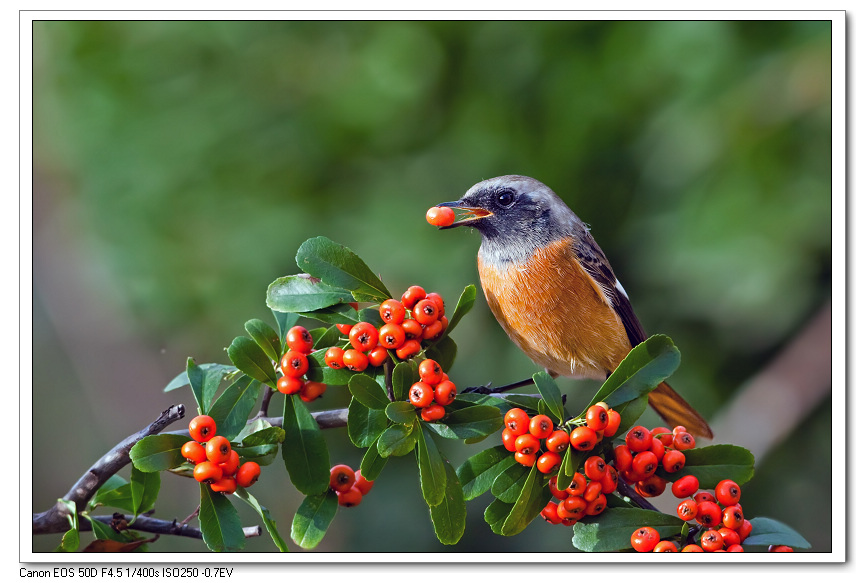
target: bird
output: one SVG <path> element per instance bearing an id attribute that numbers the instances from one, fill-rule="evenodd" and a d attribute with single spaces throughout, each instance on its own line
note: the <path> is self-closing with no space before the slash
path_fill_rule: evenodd
<path id="1" fill-rule="evenodd" d="M 553 376 L 605 380 L 632 349 L 647 338 L 626 292 L 586 224 L 545 184 L 528 176 L 506 175 L 477 182 L 457 201 L 438 203 L 459 212 L 454 223 L 438 228 L 471 227 L 480 232 L 481 240 L 477 261 L 480 284 L 491 311 L 510 339 L 534 362 Z M 692 435 L 709 438 L 714 435 L 702 416 L 665 381 L 648 394 L 648 402 L 671 427 L 684 426 Z M 512 388 L 530 381 L 507 385 Z"/>

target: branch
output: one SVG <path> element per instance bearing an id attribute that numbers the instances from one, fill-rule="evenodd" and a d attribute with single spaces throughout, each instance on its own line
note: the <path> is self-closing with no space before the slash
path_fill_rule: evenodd
<path id="1" fill-rule="evenodd" d="M 179 536 L 198 539 L 202 539 L 202 534 L 200 530 L 183 523 L 179 523 L 175 520 L 169 521 L 139 515 L 133 524 L 124 526 L 130 530 L 159 534 Z M 112 516 L 104 515 L 90 517 L 111 526 L 120 521 L 128 524 L 134 518 L 130 515 L 123 515 L 118 513 Z M 261 527 L 257 525 L 243 528 L 244 536 L 248 538 L 260 536 L 262 532 Z M 92 530 L 92 526 L 87 519 L 79 522 L 79 530 L 83 531 Z"/>
<path id="2" fill-rule="evenodd" d="M 153 422 L 135 434 L 131 435 L 116 445 L 93 465 L 62 498 L 76 504 L 77 511 L 81 512 L 86 504 L 103 484 L 113 475 L 130 462 L 129 452 L 136 443 L 147 436 L 157 434 L 170 424 L 184 417 L 185 407 L 181 404 L 173 406 L 166 410 Z M 68 509 L 59 501 L 53 508 L 33 516 L 33 534 L 64 532 L 68 529 Z"/>

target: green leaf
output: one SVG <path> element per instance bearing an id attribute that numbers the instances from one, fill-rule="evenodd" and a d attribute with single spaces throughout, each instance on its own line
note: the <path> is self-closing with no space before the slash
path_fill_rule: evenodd
<path id="1" fill-rule="evenodd" d="M 530 472 L 528 468 L 520 464 L 516 462 L 509 466 L 495 478 L 490 490 L 492 495 L 504 502 L 512 503 L 516 503 L 521 493 Z"/>
<path id="2" fill-rule="evenodd" d="M 320 328 L 309 331 L 314 341 L 313 350 L 324 350 L 339 343 L 340 333 L 336 326 L 332 326 L 325 328 Z"/>
<path id="3" fill-rule="evenodd" d="M 328 528 L 335 516 L 338 508 L 338 499 L 336 494 L 329 490 L 321 494 L 306 497 L 295 515 L 291 527 L 291 538 L 300 548 L 311 549 L 316 547 L 324 537 Z"/>
<path id="4" fill-rule="evenodd" d="M 132 507 L 131 491 L 128 482 L 124 479 L 116 474 L 114 474 L 99 488 L 94 496 L 88 503 L 87 508 L 92 509 L 98 506 L 109 506 L 122 509 L 132 513 L 133 505 Z"/>
<path id="5" fill-rule="evenodd" d="M 259 346 L 271 360 L 278 361 L 282 353 L 282 342 L 277 334 L 270 325 L 259 319 L 250 319 L 243 325 L 249 335 Z"/>
<path id="6" fill-rule="evenodd" d="M 764 546 L 773 545 L 786 545 L 792 547 L 803 549 L 811 549 L 810 543 L 796 531 L 787 525 L 774 519 L 765 517 L 756 517 L 750 519 L 752 529 L 750 534 L 742 543 L 742 545 Z"/>
<path id="7" fill-rule="evenodd" d="M 103 522 L 95 518 L 88 515 L 83 515 L 89 520 L 95 538 L 105 540 L 112 540 L 120 542 L 132 542 L 132 537 L 118 532 Z"/>
<path id="8" fill-rule="evenodd" d="M 259 396 L 261 383 L 246 375 L 242 375 L 230 385 L 223 392 L 210 408 L 209 414 L 215 421 L 219 434 L 232 441 L 245 426 L 249 416 Z"/>
<path id="9" fill-rule="evenodd" d="M 417 431 L 417 423 L 410 426 L 399 424 L 389 426 L 378 438 L 377 445 L 378 453 L 383 457 L 406 455 L 414 450 L 418 438 Z"/>
<path id="10" fill-rule="evenodd" d="M 131 472 L 130 490 L 132 505 L 132 513 L 134 517 L 153 508 L 159 493 L 161 484 L 160 474 L 157 472 L 142 472 L 133 465 Z"/>
<path id="11" fill-rule="evenodd" d="M 491 529 L 495 534 L 502 535 L 502 527 L 513 509 L 514 504 L 506 503 L 498 499 L 494 499 L 492 503 L 485 509 L 484 516 L 484 520 L 490 525 Z"/>
<path id="12" fill-rule="evenodd" d="M 430 514 L 436 536 L 442 544 L 456 544 L 461 538 L 465 531 L 466 515 L 466 505 L 462 493 L 462 487 L 460 481 L 448 460 L 443 460 L 445 473 L 445 486 L 444 495 L 440 503 L 430 508 Z"/>
<path id="13" fill-rule="evenodd" d="M 207 484 L 200 484 L 201 498 L 198 519 L 204 542 L 211 551 L 220 552 L 242 550 L 245 544 L 245 538 L 237 511 L 225 495 L 213 492 Z"/>
<path id="14" fill-rule="evenodd" d="M 521 532 L 536 518 L 549 500 L 549 490 L 546 485 L 545 477 L 533 466 L 511 511 L 500 528 L 503 536 L 512 536 Z"/>
<path id="15" fill-rule="evenodd" d="M 461 439 L 466 439 L 489 435 L 503 426 L 502 412 L 496 407 L 484 405 L 475 405 L 456 410 L 447 415 L 442 421 L 455 436 Z"/>
<path id="16" fill-rule="evenodd" d="M 338 304 L 308 312 L 302 312 L 297 315 L 331 324 L 354 324 L 358 322 L 358 313 L 354 308 L 347 304 Z"/>
<path id="17" fill-rule="evenodd" d="M 207 374 L 218 372 L 221 378 L 233 372 L 237 371 L 236 367 L 229 365 L 214 363 L 208 363 L 197 366 Z M 167 392 L 189 385 L 189 376 L 187 370 L 175 376 L 162 391 Z"/>
<path id="18" fill-rule="evenodd" d="M 431 435 L 421 426 L 420 435 L 417 440 L 417 446 L 416 451 L 419 470 L 421 490 L 424 498 L 428 506 L 435 506 L 441 503 L 445 494 L 446 478 L 444 462 Z"/>
<path id="19" fill-rule="evenodd" d="M 351 302 L 354 298 L 349 290 L 327 284 L 317 279 L 304 274 L 280 277 L 270 284 L 267 290 L 266 299 L 266 305 L 274 311 L 299 313 L 310 312 L 335 305 L 340 303 Z"/>
<path id="20" fill-rule="evenodd" d="M 362 459 L 360 466 L 361 473 L 367 480 L 374 481 L 380 474 L 387 462 L 388 458 L 380 455 L 378 451 L 378 440 L 376 440 L 366 451 Z"/>
<path id="21" fill-rule="evenodd" d="M 386 417 L 395 423 L 400 423 L 406 425 L 412 424 L 417 418 L 417 409 L 411 403 L 404 401 L 389 402 L 385 409 Z"/>
<path id="22" fill-rule="evenodd" d="M 192 358 L 188 358 L 187 363 L 187 380 L 192 390 L 197 406 L 199 413 L 206 414 L 209 410 L 210 404 L 222 380 L 227 372 L 235 370 L 234 367 L 229 367 L 225 365 L 209 364 L 197 366 Z"/>
<path id="23" fill-rule="evenodd" d="M 581 453 L 568 446 L 562 456 L 562 461 L 557 476 L 557 489 L 564 490 L 569 486 L 573 479 L 578 467 L 574 460 L 575 453 Z"/>
<path id="24" fill-rule="evenodd" d="M 694 475 L 698 479 L 700 488 L 714 490 L 715 486 L 723 479 L 731 479 L 741 485 L 753 478 L 755 460 L 753 454 L 748 450 L 742 447 L 728 444 L 718 444 L 684 451 L 686 461 L 683 469 L 673 474 L 667 473 L 660 465 L 656 472 L 659 476 L 669 481 L 674 481 L 685 475 Z"/>
<path id="25" fill-rule="evenodd" d="M 241 444 L 234 447 L 240 457 L 246 461 L 253 461 L 257 463 L 261 466 L 266 466 L 272 463 L 276 457 L 278 450 L 278 445 L 284 442 L 285 438 L 285 432 L 283 428 L 278 427 L 268 426 L 243 437 Z"/>
<path id="26" fill-rule="evenodd" d="M 360 373 L 355 373 L 346 368 L 334 369 L 326 365 L 325 358 L 326 348 L 322 348 L 308 355 L 309 368 L 306 374 L 306 378 L 311 381 L 318 382 L 323 382 L 330 386 L 342 386 L 347 385 L 352 377 Z"/>
<path id="27" fill-rule="evenodd" d="M 573 545 L 578 549 L 585 552 L 607 552 L 631 549 L 630 539 L 635 530 L 644 526 L 650 526 L 656 529 L 662 539 L 677 535 L 682 527 L 682 520 L 677 517 L 654 511 L 636 508 L 624 508 L 612 507 L 595 516 L 586 516 L 574 525 Z"/>
<path id="28" fill-rule="evenodd" d="M 458 300 L 451 318 L 450 318 L 446 332 L 447 335 L 454 329 L 459 321 L 470 311 L 474 304 L 477 294 L 477 288 L 473 285 L 467 285 L 464 289 Z"/>
<path id="29" fill-rule="evenodd" d="M 348 381 L 348 387 L 353 397 L 366 406 L 372 409 L 385 409 L 390 402 L 383 388 L 371 378 L 362 374 L 356 374 Z"/>
<path id="30" fill-rule="evenodd" d="M 271 537 L 274 543 L 280 552 L 289 552 L 289 547 L 279 533 L 276 527 L 276 523 L 271 516 L 269 510 L 260 504 L 255 497 L 248 493 L 246 489 L 238 487 L 234 494 L 253 508 L 261 518 L 264 525 Z"/>
<path id="31" fill-rule="evenodd" d="M 144 437 L 133 446 L 130 451 L 130 457 L 134 466 L 144 472 L 154 472 L 174 468 L 182 464 L 185 460 L 180 451 L 183 445 L 190 440 L 189 436 L 170 434 L 159 434 Z"/>
<path id="32" fill-rule="evenodd" d="M 70 529 L 63 536 L 60 544 L 55 550 L 55 552 L 75 552 L 78 548 L 80 544 L 80 538 L 77 508 L 75 503 L 64 499 L 58 499 L 58 502 L 65 506 L 67 513 L 67 519 L 70 525 Z"/>
<path id="33" fill-rule="evenodd" d="M 384 323 L 380 315 L 378 307 L 368 307 L 358 310 L 358 320 L 361 321 L 373 324 L 376 328 L 380 328 Z"/>
<path id="34" fill-rule="evenodd" d="M 348 411 L 347 431 L 349 438 L 356 447 L 369 447 L 375 442 L 388 425 L 387 418 L 385 411 L 378 409 L 371 409 L 364 405 L 353 397 L 349 402 Z"/>
<path id="35" fill-rule="evenodd" d="M 233 364 L 244 373 L 253 378 L 275 388 L 277 380 L 273 362 L 267 356 L 263 350 L 251 338 L 240 336 L 234 339 L 228 349 L 228 355 Z"/>
<path id="36" fill-rule="evenodd" d="M 360 258 L 346 247 L 342 246 L 323 236 L 319 236 L 306 241 L 300 246 L 296 258 L 298 268 L 332 286 L 352 291 L 355 299 L 359 301 L 379 302 L 393 297 L 384 284 Z"/>
<path id="37" fill-rule="evenodd" d="M 457 353 L 457 344 L 448 336 L 444 336 L 434 344 L 428 347 L 425 352 L 426 357 L 437 361 L 445 372 L 449 371 L 455 361 Z"/>
<path id="38" fill-rule="evenodd" d="M 472 456 L 461 465 L 456 471 L 462 485 L 464 500 L 472 500 L 490 489 L 495 479 L 505 470 L 516 463 L 513 453 L 509 452 L 501 445 L 482 451 Z"/>
<path id="39" fill-rule="evenodd" d="M 602 401 L 613 407 L 648 394 L 675 371 L 681 361 L 680 353 L 670 338 L 664 335 L 655 335 L 634 347 L 602 385 L 594 397 L 589 403 L 593 404 Z"/>
<path id="40" fill-rule="evenodd" d="M 510 394 L 506 396 L 497 396 L 485 395 L 477 393 L 463 393 L 457 396 L 456 402 L 461 403 L 480 404 L 494 406 L 498 408 L 503 416 L 510 408 L 519 407 L 527 410 L 530 414 L 539 410 L 541 399 L 527 395 L 515 394 Z"/>
<path id="41" fill-rule="evenodd" d="M 330 466 L 328 449 L 325 440 L 317 423 L 300 399 L 298 394 L 285 397 L 283 425 L 285 432 L 285 443 L 282 448 L 282 456 L 291 481 L 300 492 L 306 495 L 314 495 L 325 491 L 329 487 Z"/>
<path id="42" fill-rule="evenodd" d="M 551 376 L 545 372 L 537 372 L 532 377 L 535 385 L 538 389 L 542 397 L 543 401 L 556 418 L 560 425 L 564 420 L 564 412 L 561 393 L 557 385 Z"/>
<path id="43" fill-rule="evenodd" d="M 401 362 L 394 367 L 392 375 L 392 382 L 395 401 L 404 401 L 408 399 L 410 386 L 419 380 L 418 365 L 414 360 Z"/>
<path id="44" fill-rule="evenodd" d="M 271 310 L 271 311 L 277 324 L 277 332 L 281 343 L 280 346 L 280 353 L 284 352 L 286 338 L 288 330 L 298 323 L 299 317 L 297 314 L 282 312 Z"/>

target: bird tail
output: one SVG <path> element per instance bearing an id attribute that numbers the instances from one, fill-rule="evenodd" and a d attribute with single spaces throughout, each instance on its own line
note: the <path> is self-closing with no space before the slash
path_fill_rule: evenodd
<path id="1" fill-rule="evenodd" d="M 655 389 L 648 394 L 648 402 L 653 408 L 671 428 L 680 425 L 685 427 L 692 435 L 711 439 L 713 435 L 712 430 L 702 416 L 664 381 Z"/>

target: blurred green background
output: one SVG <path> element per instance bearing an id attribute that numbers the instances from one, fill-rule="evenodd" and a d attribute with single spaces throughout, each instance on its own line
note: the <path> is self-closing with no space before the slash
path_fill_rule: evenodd
<path id="1" fill-rule="evenodd" d="M 43 430 L 34 432 L 33 512 L 47 509 L 104 452 L 179 400 L 194 409 L 189 392 L 161 392 L 192 355 L 198 362 L 229 362 L 224 350 L 249 318 L 271 319 L 263 298 L 270 281 L 297 271 L 294 252 L 306 238 L 323 234 L 355 250 L 395 293 L 414 283 L 442 294 L 451 307 L 465 285 L 477 282 L 475 256 L 480 236 L 467 230 L 440 232 L 424 223 L 425 209 L 438 202 L 458 199 L 474 182 L 502 174 L 527 174 L 549 185 L 591 226 L 648 331 L 669 334 L 684 354 L 672 384 L 710 418 L 811 319 L 830 295 L 830 22 L 563 21 L 559 22 L 35 22 L 34 71 L 34 415 Z M 496 537 L 482 520 L 487 498 L 468 502 L 467 534 L 455 548 L 438 544 L 419 490 L 413 456 L 392 460 L 363 505 L 340 512 L 319 551 L 442 552 L 572 551 L 569 530 L 536 521 L 517 538 Z M 746 514 L 772 516 L 798 529 L 818 551 L 831 551 L 830 495 L 831 400 L 823 396 L 809 419 L 763 458 L 743 497 Z M 461 352 L 451 374 L 459 386 L 514 382 L 537 368 L 510 343 L 482 300 L 454 333 Z M 253 494 L 271 510 L 285 539 L 300 499 L 279 462 L 266 468 Z M 156 516 L 182 519 L 196 508 L 198 489 L 191 481 L 165 474 Z M 332 461 L 358 466 L 361 457 L 341 429 L 328 431 Z M 151 550 L 163 552 L 204 550 L 199 541 L 163 537 Z M 598 384 L 560 381 L 573 400 L 588 399 Z M 313 408 L 345 407 L 345 389 L 332 388 Z M 34 536 L 34 551 L 52 550 L 60 536 Z M 456 466 L 476 449 L 447 446 L 445 450 Z M 250 551 L 275 551 L 268 536 L 248 541 Z M 239 505 L 244 524 L 256 524 L 256 516 Z"/>

